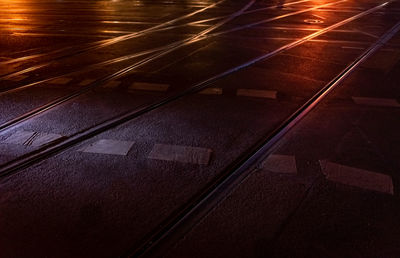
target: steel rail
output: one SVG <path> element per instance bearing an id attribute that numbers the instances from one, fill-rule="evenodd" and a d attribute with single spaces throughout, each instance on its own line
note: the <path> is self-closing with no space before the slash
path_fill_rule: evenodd
<path id="1" fill-rule="evenodd" d="M 400 22 L 398 22 L 341 72 L 320 90 L 295 112 L 291 115 L 279 126 L 249 149 L 240 157 L 226 168 L 220 175 L 218 179 L 214 181 L 207 187 L 194 200 L 190 200 L 182 210 L 171 218 L 147 240 L 141 247 L 136 249 L 127 255 L 131 257 L 145 257 L 161 255 L 165 250 L 182 237 L 213 209 L 219 203 L 253 172 L 257 165 L 270 154 L 277 143 L 297 124 L 318 105 L 321 101 L 357 68 L 391 39 L 395 35 L 400 31 Z"/>
<path id="2" fill-rule="evenodd" d="M 210 32 L 218 28 L 232 20 L 240 15 L 254 4 L 256 0 L 250 0 L 247 5 L 238 11 L 234 13 L 229 17 L 218 23 L 189 38 L 174 44 L 169 45 L 164 51 L 157 53 L 138 62 L 132 65 L 122 69 L 111 75 L 105 77 L 92 83 L 85 87 L 66 96 L 61 97 L 46 104 L 32 110 L 24 114 L 4 123 L 0 125 L 0 132 L 4 131 L 28 119 L 43 113 L 72 99 L 85 93 L 90 91 L 90 90 L 103 84 L 108 81 L 113 80 L 122 76 L 136 68 L 168 54 L 169 53 L 183 46 L 190 44 L 197 41 L 206 35 Z"/>
<path id="3" fill-rule="evenodd" d="M 98 68 L 102 66 L 120 62 L 129 60 L 130 59 L 164 50 L 177 44 L 184 42 L 186 40 L 180 40 L 165 46 L 143 51 L 138 53 L 123 56 L 112 59 L 95 64 L 92 64 L 84 68 L 83 67 L 84 71 L 89 71 Z M 283 15 L 277 16 L 253 23 L 242 26 L 238 26 L 234 31 L 236 31 L 248 28 L 273 21 L 292 16 L 317 9 L 325 7 L 342 2 L 348 1 L 346 0 L 339 0 L 341 1 L 333 2 L 316 6 L 302 10 L 293 12 Z M 38 81 L 24 85 L 19 86 L 10 88 L 6 88 L 0 89 L 0 96 L 11 92 L 27 88 L 56 79 L 62 77 L 66 76 L 70 76 L 81 72 L 83 70 L 79 70 L 49 78 Z M 213 37 L 219 36 L 228 33 L 233 32 L 232 28 L 231 30 L 224 31 L 217 33 L 209 35 L 205 35 L 191 42 L 193 43 Z M 162 30 L 166 30 L 171 28 L 175 28 L 181 26 L 181 25 L 174 26 L 158 29 L 158 31 Z M 26 68 L 30 71 L 28 72 L 35 70 L 37 67 Z M 39 68 L 46 66 L 47 65 L 38 65 Z M 293 2 L 296 3 L 303 1 Z M 277 5 L 271 7 L 277 7 Z M 288 5 L 291 3 L 287 3 Z M 225 18 L 228 16 L 224 16 Z"/>
<path id="4" fill-rule="evenodd" d="M 197 84 L 175 95 L 167 97 L 158 102 L 133 110 L 102 123 L 98 125 L 73 135 L 59 142 L 40 148 L 37 150 L 18 157 L 18 158 L 4 164 L 0 165 L 0 177 L 6 176 L 19 170 L 25 168 L 57 153 L 92 137 L 133 119 L 179 99 L 197 92 L 205 88 L 211 83 L 230 74 L 249 66 L 259 61 L 264 60 L 272 56 L 294 47 L 303 43 L 331 30 L 367 15 L 386 6 L 389 2 L 385 3 L 353 16 L 307 36 L 301 39 L 291 43 L 272 52 L 266 54 L 229 70 Z"/>
<path id="5" fill-rule="evenodd" d="M 153 53 L 164 50 L 177 44 L 184 42 L 186 40 L 180 40 L 165 46 L 139 52 L 140 53 L 131 54 L 104 61 L 99 63 L 89 65 L 79 70 L 56 76 L 34 82 L 28 84 L 15 87 L 8 88 L 4 88 L 0 89 L 0 96 L 9 93 L 38 85 L 61 77 L 74 75 L 82 72 L 83 71 L 89 71 L 107 65 L 129 60 L 137 57 Z M 40 64 L 33 67 L 27 68 L 23 71 L 19 71 L 19 75 L 24 73 L 33 71 L 40 68 L 45 67 L 49 64 L 46 63 L 44 64 Z M 167 30 L 183 26 L 190 24 L 189 22 L 188 24 L 178 25 L 162 28 L 156 29 L 155 31 L 160 31 Z M 291 2 L 283 4 L 283 6 L 287 6 L 304 2 L 311 1 L 309 0 L 303 0 L 299 1 Z M 303 12 L 312 11 L 310 10 L 327 6 L 325 4 L 321 6 L 317 6 L 303 11 Z M 196 40 L 190 43 L 194 43 L 209 38 L 204 35 L 204 37 L 201 37 Z M 270 6 L 271 7 L 261 8 L 260 10 L 276 8 L 280 5 Z M 270 21 L 282 18 L 279 16 L 271 18 L 267 20 Z M 217 19 L 226 18 L 229 16 L 222 16 Z M 292 14 L 293 15 L 299 14 L 297 12 Z M 246 11 L 242 14 L 247 13 Z M 225 32 L 229 33 L 230 31 Z M 255 9 L 254 11 L 259 9 Z M 219 35 L 213 35 L 218 36 Z"/>
<path id="6" fill-rule="evenodd" d="M 80 48 L 72 53 L 68 53 L 57 57 L 52 61 L 60 59 L 92 50 L 98 49 L 117 43 L 150 33 L 151 33 L 159 29 L 175 23 L 182 20 L 189 18 L 199 13 L 203 12 L 220 4 L 227 0 L 221 0 L 216 3 L 214 3 L 203 8 L 182 16 L 160 24 L 151 27 L 140 31 L 108 39 L 87 43 L 87 46 Z M 0 76 L 0 79 L 5 79 L 25 73 L 45 66 L 44 63 L 40 65 L 36 66 L 22 70 L 23 71 L 14 72 Z M 80 46 L 71 46 L 65 48 L 56 50 L 49 53 L 32 55 L 34 58 L 39 57 L 49 56 L 64 52 L 70 50 L 75 50 L 73 49 Z M 26 57 L 21 57 L 20 60 L 26 60 Z M 10 60 L 5 62 L 9 65 Z"/>
<path id="7" fill-rule="evenodd" d="M 208 35 L 203 35 L 192 39 L 189 43 L 184 40 L 175 42 L 167 46 L 138 53 L 131 55 L 121 57 L 93 65 L 92 68 L 98 67 L 102 65 L 110 64 L 127 60 L 136 57 L 153 53 L 153 52 L 164 51 L 163 53 L 157 53 L 140 61 L 113 74 L 100 79 L 68 95 L 63 96 L 23 114 L 0 125 L 0 132 L 8 129 L 26 120 L 51 109 L 72 99 L 88 92 L 92 89 L 101 85 L 111 80 L 119 78 L 123 76 L 130 71 L 169 53 L 177 49 L 179 44 L 181 44 L 179 48 L 208 38 Z M 0 96 L 6 94 L 16 91 L 35 86 L 48 81 L 73 74 L 76 72 L 71 73 L 62 75 L 43 80 L 33 83 L 8 90 L 4 92 L 0 92 Z M 257 25 L 261 23 L 272 21 L 293 15 L 299 14 L 299 11 L 296 12 L 278 16 L 267 19 L 260 22 L 252 23 Z M 304 10 L 300 11 L 301 13 L 324 7 L 345 1 L 347 0 L 340 0 L 340 1 L 328 3 Z M 214 37 L 222 34 L 231 32 L 232 30 L 224 31 L 212 35 Z M 242 29 L 252 27 L 247 25 L 239 27 Z"/>
<path id="8" fill-rule="evenodd" d="M 52 63 L 52 61 L 32 66 L 19 71 L 3 75 L 0 76 L 0 79 L 7 79 L 40 69 L 46 67 Z M 151 50 L 143 51 L 139 53 L 133 54 L 128 55 L 116 58 L 114 60 L 109 60 L 96 64 L 92 64 L 88 66 L 83 68 L 84 69 L 88 68 L 89 66 L 97 68 L 103 64 L 106 64 L 112 62 L 118 62 L 128 60 L 136 57 L 140 55 L 145 52 L 151 52 Z M 5 93 L 14 89 L 22 89 L 27 87 L 32 86 L 57 78 L 61 77 L 66 75 L 62 75 L 46 79 L 31 83 L 27 85 L 24 85 L 17 87 L 1 89 L 0 94 Z M 180 27 L 191 25 L 197 22 L 191 22 L 189 23 L 167 27 L 163 26 L 159 28 L 156 28 L 150 32 L 156 32 L 174 29 Z M 282 6 L 288 6 L 296 4 L 311 1 L 309 0 L 303 0 L 297 1 L 282 4 Z M 279 5 L 276 5 L 268 7 L 252 10 L 251 12 L 279 7 Z M 218 20 L 229 17 L 227 16 L 223 16 L 210 19 L 208 20 Z M 153 49 L 153 52 L 160 51 L 158 50 L 164 47 L 160 47 Z M 36 54 L 31 57 L 40 57 L 40 54 Z M 8 63 L 14 60 L 10 60 L 9 61 L 5 61 L 2 63 Z M 80 71 L 76 71 L 67 74 L 72 74 Z M 170 45 L 178 43 L 179 42 L 174 42 Z M 206 20 L 202 20 L 198 22 L 203 22 Z M 20 57 L 24 59 L 27 57 Z M 202 40 L 207 38 L 202 38 Z M 244 14 L 248 12 L 242 13 Z"/>

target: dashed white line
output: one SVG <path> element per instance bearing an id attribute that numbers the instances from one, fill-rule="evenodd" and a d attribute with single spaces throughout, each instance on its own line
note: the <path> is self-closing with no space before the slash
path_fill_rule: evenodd
<path id="1" fill-rule="evenodd" d="M 264 90 L 246 89 L 238 89 L 237 92 L 237 96 L 255 97 L 262 98 L 276 99 L 277 97 L 277 91 L 273 90 Z"/>
<path id="2" fill-rule="evenodd" d="M 57 78 L 49 81 L 50 84 L 64 85 L 67 84 L 72 81 L 72 78 L 64 77 L 59 77 L 61 78 Z"/>
<path id="3" fill-rule="evenodd" d="M 335 182 L 360 188 L 394 195 L 392 178 L 388 175 L 374 172 L 357 168 L 346 166 L 331 162 L 325 161 L 320 161 L 322 172 L 326 177 L 327 179 Z"/>
<path id="4" fill-rule="evenodd" d="M 212 151 L 211 149 L 195 147 L 187 146 L 170 145 L 162 144 L 155 144 L 153 148 L 148 157 L 150 159 L 169 161 L 175 161 L 185 163 L 189 163 L 203 165 L 208 165 L 210 160 Z"/>
<path id="5" fill-rule="evenodd" d="M 262 162 L 261 167 L 262 168 L 275 173 L 280 173 L 295 174 L 297 173 L 297 169 L 295 156 L 289 155 L 270 154 L 267 158 L 267 159 Z"/>
<path id="6" fill-rule="evenodd" d="M 16 75 L 18 76 L 14 76 L 6 80 L 17 82 L 21 81 L 27 78 L 28 78 L 28 76 L 22 75 Z"/>
<path id="7" fill-rule="evenodd" d="M 151 83 L 141 82 L 134 82 L 129 88 L 129 90 L 149 91 L 153 91 L 164 92 L 168 90 L 169 89 L 169 85 L 167 84 Z"/>
<path id="8" fill-rule="evenodd" d="M 358 105 L 376 106 L 381 107 L 396 107 L 396 108 L 400 107 L 400 103 L 395 99 L 387 98 L 378 98 L 360 97 L 352 97 L 353 101 Z"/>
<path id="9" fill-rule="evenodd" d="M 116 155 L 126 156 L 132 147 L 134 143 L 135 142 L 129 141 L 123 141 L 107 139 L 102 139 L 80 149 L 78 150 L 82 152 L 101 154 Z"/>
<path id="10" fill-rule="evenodd" d="M 199 94 L 210 95 L 222 95 L 223 91 L 222 88 L 207 88 L 199 92 Z"/>
<path id="11" fill-rule="evenodd" d="M 305 19 L 304 22 L 308 24 L 318 24 L 323 23 L 323 20 L 313 19 Z"/>
<path id="12" fill-rule="evenodd" d="M 82 81 L 77 85 L 82 86 L 86 86 L 94 82 L 96 80 L 94 79 L 86 79 Z"/>
<path id="13" fill-rule="evenodd" d="M 360 47 L 347 46 L 343 46 L 340 48 L 347 49 L 352 49 L 359 50 L 363 50 L 366 48 Z"/>
<path id="14" fill-rule="evenodd" d="M 104 88 L 111 89 L 118 87 L 121 83 L 121 81 L 110 81 L 108 82 L 102 86 L 100 87 Z"/>

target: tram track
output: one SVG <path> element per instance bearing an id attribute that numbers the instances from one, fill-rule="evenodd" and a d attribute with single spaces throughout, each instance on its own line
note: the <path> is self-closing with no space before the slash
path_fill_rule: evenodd
<path id="1" fill-rule="evenodd" d="M 179 21 L 189 18 L 216 6 L 226 1 L 227 0 L 223 0 L 191 13 L 175 19 L 159 24 L 147 29 L 112 38 L 89 43 L 83 48 L 76 50 L 77 52 L 64 54 L 50 59 L 50 61 L 58 60 L 80 54 L 92 50 L 101 48 L 133 38 L 146 35 L 150 33 L 182 27 L 190 25 L 199 24 L 217 20 L 221 20 L 227 17 L 226 15 L 203 20 L 196 21 L 174 26 L 167 27 L 168 25 L 176 23 Z M 72 50 L 77 46 L 69 46 L 64 48 L 48 52 L 49 53 L 35 53 L 28 56 L 19 57 L 0 62 L 0 65 L 7 65 L 25 61 L 37 58 L 41 58 Z M 23 70 L 6 74 L 0 75 L 0 79 L 7 79 L 48 66 L 53 62 L 47 62 L 47 63 L 24 69 Z M 309 0 L 299 0 L 278 5 L 270 6 L 247 11 L 243 14 L 249 14 L 279 7 L 285 7 L 311 1 Z"/>
<path id="2" fill-rule="evenodd" d="M 70 94 L 63 96 L 43 105 L 1 124 L 0 127 L 0 132 L 3 132 L 19 124 L 20 123 L 52 109 L 88 92 L 93 89 L 102 85 L 107 82 L 121 77 L 133 70 L 141 66 L 168 54 L 177 49 L 202 40 L 221 35 L 242 29 L 250 28 L 250 27 L 306 12 L 323 7 L 336 4 L 341 2 L 345 2 L 346 0 L 337 1 L 325 4 L 299 11 L 269 18 L 265 20 L 241 26 L 225 31 L 209 34 L 208 33 L 226 23 L 227 20 L 221 22 L 212 27 L 207 29 L 193 37 L 185 40 L 175 42 L 167 46 L 142 52 L 127 56 L 118 58 L 95 65 L 89 69 L 94 69 L 106 64 L 110 64 L 124 61 L 144 55 L 153 54 L 125 68 L 120 70 L 115 73 L 97 80 L 90 84 Z M 21 90 L 35 86 L 45 82 L 66 76 L 70 76 L 76 73 L 65 74 L 40 81 L 8 90 L 4 92 L 0 92 L 0 96 L 12 92 Z M 280 52 L 279 51 L 272 54 L 274 55 Z M 225 19 L 231 20 L 229 17 Z"/>
<path id="3" fill-rule="evenodd" d="M 333 90 L 356 69 L 370 57 L 374 54 L 400 31 L 400 22 L 398 22 L 391 28 L 333 79 L 328 83 L 270 133 L 261 139 L 225 168 L 219 175 L 217 179 L 213 181 L 202 190 L 200 194 L 194 197 L 179 211 L 165 221 L 143 242 L 141 246 L 130 251 L 126 256 L 133 257 L 154 257 L 162 254 L 188 232 L 219 203 L 242 182 L 251 175 L 254 170 L 259 163 L 272 153 L 274 147 L 282 138 L 285 135 L 309 113 Z"/>
<path id="4" fill-rule="evenodd" d="M 222 16 L 209 19 L 190 22 L 183 24 L 171 26 L 166 26 L 177 22 L 177 20 L 170 21 L 166 23 L 162 24 L 163 26 L 158 25 L 151 28 L 147 31 L 141 32 L 141 31 L 125 35 L 110 39 L 98 41 L 97 43 L 102 44 L 102 42 L 106 42 L 106 45 L 102 45 L 97 48 L 89 49 L 85 50 L 85 48 L 75 54 L 69 55 L 64 56 L 69 57 L 77 55 L 92 50 L 104 47 L 110 45 L 110 41 L 114 43 L 118 43 L 131 38 L 132 35 L 135 34 L 135 37 L 144 36 L 148 34 L 163 31 L 170 30 L 195 24 L 212 21 L 216 21 L 227 18 L 229 16 Z M 59 57 L 44 63 L 35 65 L 21 70 L 0 76 L 0 81 L 1 79 L 5 80 L 14 78 L 14 77 L 23 75 L 40 69 L 45 68 L 54 63 L 54 61 L 60 61 Z M 45 54 L 35 54 L 1 62 L 0 61 L 0 65 L 5 65 L 19 62 L 28 60 L 34 58 L 39 58 L 44 56 L 42 55 L 51 55 L 53 52 Z M 256 12 L 263 11 L 270 9 L 277 8 L 278 5 L 271 6 L 247 11 L 243 13 L 243 15 Z M 139 55 L 144 52 L 151 52 L 149 51 L 141 51 L 141 53 L 133 54 L 122 57 L 115 58 L 114 60 L 125 60 L 129 59 L 129 57 L 133 58 Z M 308 0 L 300 0 L 282 4 L 280 6 L 284 7 L 302 3 L 310 1 Z M 97 64 L 88 65 L 97 68 L 100 66 L 114 61 L 108 60 Z M 52 79 L 42 80 L 38 82 L 30 83 L 30 85 L 35 85 Z M 154 48 L 154 52 L 163 48 L 163 47 Z M 194 15 L 194 13 L 190 13 L 190 17 Z M 56 50 L 57 53 L 64 50 Z M 183 18 L 178 20 L 186 19 L 187 17 Z M 2 90 L 2 91 L 7 90 L 7 88 Z M 200 9 L 199 11 L 195 14 L 199 13 Z M 173 44 L 179 42 L 174 42 Z M 211 8 L 210 6 L 207 8 Z M 122 37 L 129 37 L 125 38 Z M 96 42 L 92 43 L 95 44 Z"/>
<path id="5" fill-rule="evenodd" d="M 398 24 L 383 35 L 366 51 L 340 73 L 335 78 L 316 94 L 304 105 L 300 108 L 271 133 L 261 139 L 248 149 L 232 163 L 224 165 L 224 169 L 213 179 L 211 183 L 204 185 L 200 185 L 200 190 L 191 195 L 189 201 L 180 203 L 172 211 L 161 224 L 155 223 L 148 229 L 149 234 L 144 237 L 141 242 L 129 251 L 125 256 L 139 257 L 156 256 L 163 255 L 166 248 L 170 247 L 174 244 L 192 228 L 232 191 L 238 185 L 251 174 L 256 163 L 270 153 L 274 146 L 282 137 L 288 131 L 305 116 L 331 91 L 336 87 L 353 71 L 365 60 L 377 51 L 394 35 L 399 31 L 400 25 Z M 96 135 L 125 122 L 120 120 L 113 125 L 111 124 L 109 128 L 92 128 L 92 135 L 87 135 L 87 138 L 76 139 L 76 143 L 70 142 L 71 145 L 63 147 L 53 152 L 43 156 L 42 150 L 38 150 L 34 155 L 38 155 L 35 161 L 32 156 L 26 156 L 26 162 L 29 158 L 32 163 L 27 162 L 9 174 L 20 171 L 21 169 L 37 163 L 62 151 Z M 37 179 L 32 181 L 32 175 L 44 168 L 42 166 L 30 172 L 25 180 L 27 180 L 35 185 L 43 179 L 43 175 Z M 120 203 L 121 206 L 130 208 L 129 210 L 132 221 L 135 221 L 133 215 L 136 211 L 129 206 Z M 28 191 L 29 186 L 22 184 L 16 177 L 14 187 L 21 184 L 25 191 Z M 302 44 L 300 41 L 298 45 L 288 45 L 288 49 Z M 71 187 L 73 191 L 77 192 L 82 195 L 81 191 Z M 247 61 L 244 65 L 251 66 L 253 63 Z M 205 85 L 201 85 L 199 88 L 208 86 L 214 80 Z M 104 198 L 103 196 L 96 193 L 96 198 Z M 57 145 L 48 146 L 48 151 Z M 126 122 L 131 120 L 133 117 L 127 117 Z M 139 220 L 138 225 L 140 227 L 143 222 Z M 64 196 L 61 200 L 68 203 Z M 123 193 L 132 198 L 132 194 Z M 51 188 L 47 182 L 44 186 Z M 353 19 L 357 19 L 365 16 L 366 14 Z M 217 80 L 226 75 L 220 74 L 223 76 L 215 79 Z M 61 163 L 56 166 L 62 166 L 65 164 Z M 139 205 L 138 209 L 145 209 Z M 62 153 L 66 156 L 71 153 Z M 122 233 L 116 230 L 117 234 L 122 234 Z M 101 248 L 96 250 L 103 252 Z M 53 159 L 50 163 L 55 164 Z M 55 171 L 49 170 L 50 174 Z M 99 173 L 96 170 L 96 177 Z M 110 177 L 109 172 L 106 177 Z M 166 191 L 171 191 L 168 187 Z M 38 205 L 35 202 L 33 206 Z M 136 231 L 137 227 L 132 229 Z M 172 103 L 172 101 L 164 104 Z M 9 186 L 11 190 L 13 186 Z M 108 243 L 112 244 L 112 240 Z M 286 50 L 281 50 L 281 53 Z"/>
<path id="6" fill-rule="evenodd" d="M 87 43 L 84 47 L 80 46 L 71 46 L 41 54 L 35 54 L 30 57 L 28 56 L 13 59 L 13 60 L 0 63 L 0 64 L 9 64 L 22 61 L 25 61 L 32 58 L 42 58 L 48 56 L 53 56 L 61 53 L 61 55 L 50 58 L 53 61 L 62 59 L 68 57 L 86 52 L 92 50 L 103 48 L 120 42 L 151 33 L 159 29 L 196 15 L 207 10 L 216 6 L 226 1 L 227 0 L 221 0 L 216 3 L 211 4 L 205 7 L 190 13 L 168 21 L 137 32 L 132 33 L 108 39 Z M 9 78 L 26 73 L 48 65 L 53 62 L 47 62 L 48 63 L 35 66 L 31 67 L 23 70 L 6 74 L 0 76 L 0 79 L 5 79 Z M 78 48 L 77 51 L 73 49 Z"/>
<path id="7" fill-rule="evenodd" d="M 248 4 L 239 11 L 226 18 L 222 21 L 218 23 L 187 39 L 171 44 L 164 48 L 161 48 L 162 51 L 158 52 L 151 56 L 145 58 L 136 63 L 118 71 L 115 73 L 95 81 L 87 86 L 68 95 L 61 97 L 11 120 L 0 125 L 0 132 L 18 124 L 19 123 L 51 109 L 87 92 L 94 88 L 99 86 L 107 82 L 118 78 L 138 67 L 166 55 L 171 52 L 186 45 L 191 44 L 198 41 L 205 36 L 210 32 L 218 28 L 240 15 L 252 5 L 255 3 L 255 0 L 251 0 Z M 145 55 L 153 52 L 146 52 L 141 54 Z M 29 87 L 33 86 L 31 83 Z M 0 94 L 1 96 L 4 92 Z"/>
<path id="8" fill-rule="evenodd" d="M 179 99 L 197 92 L 205 88 L 211 83 L 216 81 L 228 75 L 252 65 L 257 62 L 264 60 L 285 51 L 290 49 L 341 26 L 365 16 L 382 8 L 388 4 L 386 1 L 385 3 L 372 8 L 346 19 L 313 33 L 301 39 L 285 45 L 273 51 L 249 61 L 243 64 L 230 69 L 194 85 L 191 87 L 175 95 L 167 97 L 155 103 L 141 107 L 114 118 L 83 131 L 77 133 L 59 142 L 45 146 L 31 153 L 28 153 L 0 166 L 0 176 L 4 177 L 5 176 L 13 173 L 47 158 L 74 145 L 92 137 L 140 116 Z"/>
<path id="9" fill-rule="evenodd" d="M 104 61 L 99 63 L 89 65 L 79 70 L 56 76 L 23 85 L 15 87 L 6 88 L 0 89 L 0 96 L 8 93 L 27 88 L 43 83 L 62 77 L 68 76 L 72 76 L 83 71 L 90 71 L 108 65 L 130 60 L 137 57 L 162 51 L 169 48 L 174 46 L 176 44 L 180 44 L 186 40 L 179 40 L 181 41 L 176 41 L 164 46 L 142 51 L 134 54 L 131 54 Z M 237 28 L 209 35 L 205 35 L 196 39 L 191 41 L 190 44 L 203 40 L 222 35 L 228 33 L 256 26 L 262 24 L 270 22 L 310 11 L 332 5 L 338 3 L 346 1 L 347 0 L 343 0 L 334 2 L 312 7 L 307 9 L 293 12 L 283 15 L 273 17 L 257 22 L 237 27 Z M 35 71 L 36 69 L 43 68 L 47 66 L 47 64 L 42 64 L 33 67 L 27 68 L 21 71 L 15 75 L 21 75 L 25 73 Z M 155 31 L 160 31 L 167 30 L 186 25 L 186 24 L 182 25 L 178 25 L 169 27 L 162 28 Z M 289 5 L 296 3 L 302 3 L 304 0 L 288 3 L 286 4 Z M 278 6 L 273 6 L 271 7 L 275 8 Z M 261 8 L 263 10 L 267 8 Z M 226 18 L 227 16 L 221 17 Z"/>

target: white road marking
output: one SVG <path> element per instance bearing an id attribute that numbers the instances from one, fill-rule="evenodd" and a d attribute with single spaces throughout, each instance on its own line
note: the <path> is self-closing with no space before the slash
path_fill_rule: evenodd
<path id="1" fill-rule="evenodd" d="M 92 153 L 102 154 L 117 155 L 126 156 L 132 147 L 134 143 L 135 142 L 129 141 L 122 141 L 106 139 L 101 139 L 79 150 L 79 151 L 83 152 Z"/>
<path id="2" fill-rule="evenodd" d="M 153 148 L 148 157 L 150 159 L 162 160 L 167 161 L 176 161 L 184 163 L 190 163 L 204 165 L 208 165 L 210 160 L 212 151 L 211 149 L 195 147 L 185 146 L 171 145 L 159 144 L 155 144 Z"/>
<path id="3" fill-rule="evenodd" d="M 340 48 L 347 49 L 352 49 L 359 50 L 363 50 L 366 48 L 361 47 L 357 47 L 347 46 L 343 46 Z"/>
<path id="4" fill-rule="evenodd" d="M 120 81 L 110 81 L 108 82 L 102 86 L 100 87 L 105 88 L 106 88 L 110 89 L 118 87 L 121 83 Z"/>
<path id="5" fill-rule="evenodd" d="M 168 90 L 169 86 L 168 84 L 149 83 L 141 82 L 134 82 L 129 88 L 129 90 L 133 90 L 148 91 L 153 91 L 164 92 Z"/>
<path id="6" fill-rule="evenodd" d="M 30 146 L 34 146 L 36 147 L 45 145 L 50 143 L 63 137 L 62 135 L 50 133 L 37 132 L 29 131 L 17 131 L 17 132 L 13 134 L 9 137 L 6 139 L 4 143 L 21 145 Z"/>
<path id="7" fill-rule="evenodd" d="M 310 24 L 319 24 L 324 22 L 322 20 L 314 19 L 305 19 L 304 22 Z"/>
<path id="8" fill-rule="evenodd" d="M 222 88 L 207 88 L 199 92 L 199 94 L 210 95 L 222 95 L 223 91 Z"/>
<path id="9" fill-rule="evenodd" d="M 245 89 L 238 89 L 237 92 L 237 96 L 256 97 L 263 98 L 276 99 L 277 97 L 277 91 L 273 90 L 263 90 Z"/>
<path id="10" fill-rule="evenodd" d="M 392 178 L 387 175 L 366 170 L 346 166 L 326 161 L 320 161 L 321 167 L 323 173 L 326 177 L 326 179 L 343 184 L 352 186 L 364 189 L 369 190 L 390 194 L 394 194 Z"/>
<path id="11" fill-rule="evenodd" d="M 296 174 L 297 172 L 296 161 L 295 156 L 289 155 L 284 155 L 272 154 L 268 156 L 266 160 L 262 162 L 261 167 L 261 168 L 266 169 L 269 171 L 277 173 L 281 173 Z"/>
<path id="12" fill-rule="evenodd" d="M 28 76 L 22 75 L 16 75 L 18 76 L 14 76 L 6 80 L 17 82 L 21 81 L 27 78 L 28 78 Z"/>
<path id="13" fill-rule="evenodd" d="M 72 81 L 72 78 L 65 77 L 61 77 L 59 78 L 54 79 L 50 81 L 49 82 L 49 83 L 54 84 L 63 85 L 67 84 Z"/>
<path id="14" fill-rule="evenodd" d="M 96 80 L 94 79 L 86 79 L 82 81 L 77 85 L 82 86 L 86 86 L 94 82 Z"/>
<path id="15" fill-rule="evenodd" d="M 384 107 L 400 107 L 400 103 L 395 99 L 385 98 L 378 98 L 358 97 L 352 97 L 353 100 L 356 104 L 361 105 L 373 106 Z"/>

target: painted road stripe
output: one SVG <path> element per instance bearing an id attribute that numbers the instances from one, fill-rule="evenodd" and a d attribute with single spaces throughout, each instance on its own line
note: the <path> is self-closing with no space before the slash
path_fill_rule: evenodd
<path id="1" fill-rule="evenodd" d="M 395 99 L 385 98 L 378 98 L 358 97 L 352 97 L 353 100 L 356 104 L 361 105 L 373 106 L 384 107 L 400 107 L 400 103 Z"/>
<path id="2" fill-rule="evenodd" d="M 28 76 L 22 75 L 16 75 L 18 76 L 14 76 L 6 80 L 17 82 L 21 81 L 27 78 L 28 78 Z"/>
<path id="3" fill-rule="evenodd" d="M 4 143 L 21 145 L 30 146 L 42 146 L 50 143 L 62 138 L 63 136 L 58 134 L 27 131 L 17 131 L 17 132 L 13 134 L 4 141 Z"/>
<path id="4" fill-rule="evenodd" d="M 222 88 L 207 88 L 199 92 L 199 94 L 210 95 L 222 95 L 223 91 Z"/>
<path id="5" fill-rule="evenodd" d="M 195 147 L 185 146 L 171 145 L 159 144 L 155 144 L 153 148 L 148 157 L 150 159 L 162 160 L 167 161 L 176 161 L 184 163 L 190 163 L 204 165 L 208 165 L 210 160 L 212 151 L 211 149 Z"/>
<path id="6" fill-rule="evenodd" d="M 366 48 L 362 47 L 358 47 L 348 46 L 343 46 L 340 48 L 347 49 L 352 49 L 359 50 L 363 50 Z"/>
<path id="7" fill-rule="evenodd" d="M 245 89 L 238 89 L 237 92 L 237 96 L 255 97 L 262 98 L 276 99 L 277 97 L 277 91 L 273 90 L 263 90 Z"/>
<path id="8" fill-rule="evenodd" d="M 94 82 L 96 80 L 94 79 L 86 79 L 82 81 L 77 85 L 82 86 L 86 86 Z"/>
<path id="9" fill-rule="evenodd" d="M 305 19 L 304 22 L 308 24 L 319 24 L 324 22 L 323 20 L 313 19 Z"/>
<path id="10" fill-rule="evenodd" d="M 169 86 L 168 84 L 149 83 L 141 82 L 134 82 L 129 88 L 129 90 L 134 90 L 149 91 L 153 91 L 164 92 L 168 90 Z"/>
<path id="11" fill-rule="evenodd" d="M 106 139 L 101 139 L 79 150 L 79 151 L 83 152 L 92 153 L 102 154 L 117 155 L 126 156 L 132 147 L 134 143 L 135 142 L 129 141 L 122 141 Z"/>
<path id="12" fill-rule="evenodd" d="M 121 81 L 110 81 L 108 82 L 102 86 L 100 87 L 110 89 L 118 87 L 121 83 Z"/>
<path id="13" fill-rule="evenodd" d="M 295 156 L 290 155 L 286 155 L 270 154 L 266 160 L 262 162 L 261 167 L 262 168 L 272 172 L 279 173 L 295 174 L 297 173 L 297 169 Z"/>
<path id="14" fill-rule="evenodd" d="M 49 81 L 49 83 L 53 84 L 62 85 L 68 84 L 68 83 L 72 81 L 72 78 L 64 77 L 59 77 L 61 78 L 57 78 Z"/>
<path id="15" fill-rule="evenodd" d="M 366 170 L 350 167 L 326 161 L 320 161 L 322 172 L 326 177 L 326 179 L 343 184 L 352 186 L 364 189 L 369 190 L 390 194 L 394 194 L 392 178 L 387 175 Z"/>

